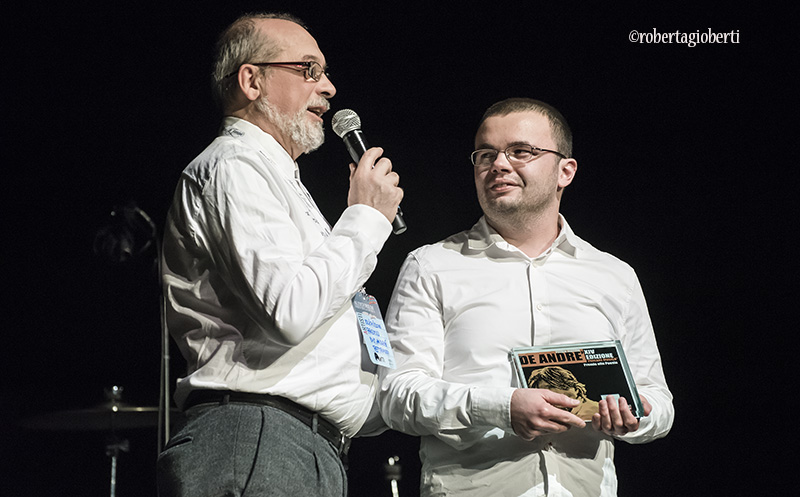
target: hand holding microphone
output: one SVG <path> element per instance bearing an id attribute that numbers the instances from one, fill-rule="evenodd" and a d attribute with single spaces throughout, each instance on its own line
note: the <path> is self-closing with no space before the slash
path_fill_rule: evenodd
<path id="1" fill-rule="evenodd" d="M 392 222 L 393 234 L 400 234 L 406 231 L 406 227 L 399 204 L 403 196 L 402 190 L 397 186 L 399 182 L 399 175 L 392 171 L 391 162 L 388 158 L 380 158 L 384 150 L 378 147 L 369 149 L 363 137 L 360 119 L 354 111 L 347 109 L 337 111 L 332 120 L 332 128 L 337 135 L 344 140 L 345 145 L 352 159 L 358 166 L 351 165 L 350 183 L 351 183 L 348 199 L 348 205 L 360 203 L 371 206 L 382 212 Z"/>

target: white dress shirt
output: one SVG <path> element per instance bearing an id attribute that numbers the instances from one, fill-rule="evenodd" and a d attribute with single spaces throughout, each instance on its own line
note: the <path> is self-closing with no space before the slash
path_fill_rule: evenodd
<path id="1" fill-rule="evenodd" d="M 514 347 L 620 339 L 638 389 L 653 406 L 651 415 L 641 419 L 639 430 L 619 438 L 630 443 L 643 443 L 667 435 L 673 420 L 672 396 L 666 385 L 656 341 L 638 278 L 628 265 L 577 237 L 561 216 L 561 232 L 549 250 L 533 259 L 508 243 L 482 219 L 470 230 L 411 252 L 403 266 L 385 317 L 398 368 L 381 372 L 382 383 L 378 398 L 383 417 L 391 428 L 421 436 L 421 495 L 586 496 L 614 496 L 617 488 L 612 439 L 588 426 L 525 441 L 514 434 L 510 419 L 510 398 L 517 384 L 508 353 Z"/>
<path id="2" fill-rule="evenodd" d="M 375 267 L 378 253 L 391 231 L 391 225 L 379 211 L 364 205 L 349 206 L 332 229 L 300 181 L 297 165 L 274 138 L 249 122 L 227 117 L 219 137 L 183 171 L 167 219 L 163 248 L 163 278 L 168 328 L 188 363 L 188 375 L 177 382 L 176 403 L 181 406 L 192 388 L 220 389 L 281 395 L 323 415 L 351 437 L 363 424 L 372 405 L 377 384 L 376 368 L 367 358 L 350 299 L 360 289 Z"/>

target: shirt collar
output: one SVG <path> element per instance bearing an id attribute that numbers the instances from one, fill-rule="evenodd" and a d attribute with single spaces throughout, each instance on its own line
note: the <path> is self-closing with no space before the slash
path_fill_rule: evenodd
<path id="1" fill-rule="evenodd" d="M 226 135 L 245 140 L 260 149 L 266 156 L 270 158 L 280 172 L 285 176 L 292 179 L 299 179 L 299 169 L 297 163 L 291 157 L 287 151 L 277 142 L 274 137 L 249 121 L 233 116 L 225 116 L 219 135 Z"/>
<path id="2" fill-rule="evenodd" d="M 505 252 L 518 252 L 518 249 L 510 244 L 498 233 L 490 226 L 483 215 L 468 233 L 468 246 L 471 250 L 480 251 L 486 251 L 494 247 Z M 579 241 L 564 217 L 559 212 L 559 223 L 561 227 L 559 234 L 549 249 L 536 258 L 543 258 L 550 254 L 552 251 L 557 250 L 571 257 L 578 257 Z"/>

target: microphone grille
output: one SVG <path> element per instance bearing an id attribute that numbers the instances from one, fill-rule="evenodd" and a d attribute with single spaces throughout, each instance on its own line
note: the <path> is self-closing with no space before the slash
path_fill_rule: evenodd
<path id="1" fill-rule="evenodd" d="M 341 138 L 346 134 L 354 130 L 357 130 L 361 128 L 361 122 L 359 116 L 353 110 L 347 109 L 342 109 L 335 113 L 332 119 L 332 130 Z"/>

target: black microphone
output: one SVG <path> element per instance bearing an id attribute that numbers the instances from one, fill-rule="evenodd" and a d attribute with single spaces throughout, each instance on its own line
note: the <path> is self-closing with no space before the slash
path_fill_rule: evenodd
<path id="1" fill-rule="evenodd" d="M 357 164 L 365 152 L 369 148 L 363 136 L 361 129 L 361 122 L 359 116 L 353 111 L 349 109 L 343 109 L 336 112 L 332 119 L 332 129 L 343 140 L 348 151 L 353 161 Z M 398 205 L 396 216 L 392 222 L 393 233 L 397 235 L 406 231 L 407 227 L 403 217 L 402 211 Z"/>

